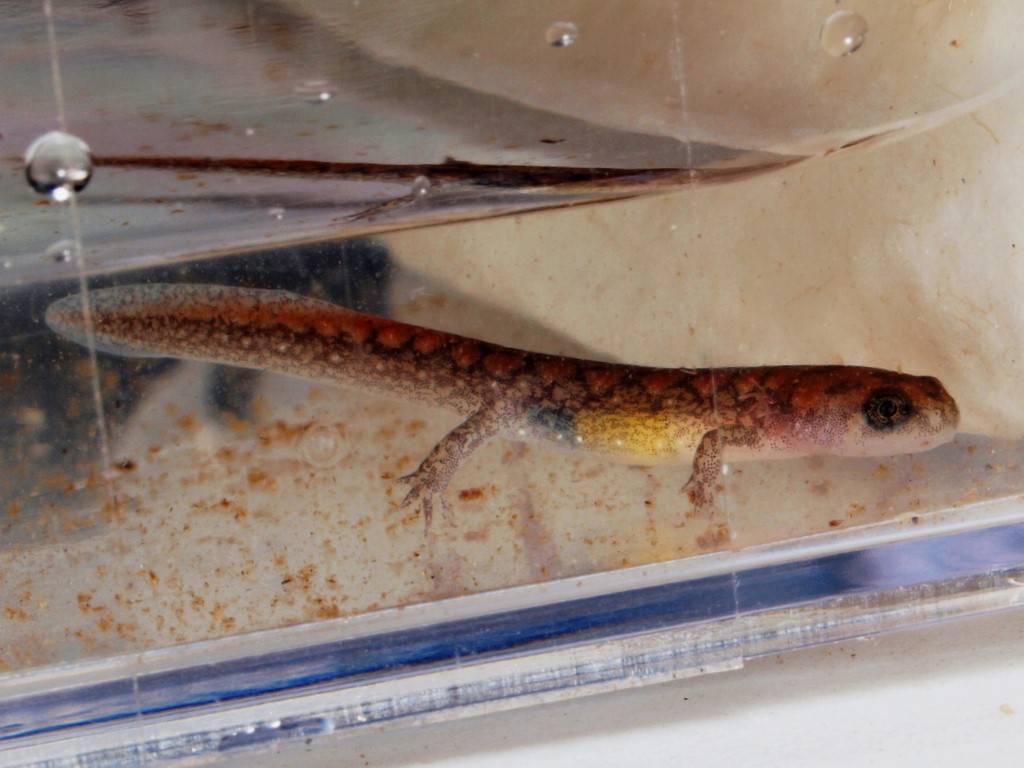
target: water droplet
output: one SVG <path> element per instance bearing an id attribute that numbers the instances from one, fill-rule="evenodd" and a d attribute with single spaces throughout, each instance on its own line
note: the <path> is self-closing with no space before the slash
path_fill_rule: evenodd
<path id="1" fill-rule="evenodd" d="M 573 44 L 577 40 L 579 32 L 577 27 L 573 22 L 560 21 L 552 24 L 546 31 L 545 36 L 546 41 L 553 47 L 566 47 Z"/>
<path id="2" fill-rule="evenodd" d="M 285 209 L 281 207 L 273 207 L 268 210 L 268 214 L 277 220 L 283 220 L 285 216 Z"/>
<path id="3" fill-rule="evenodd" d="M 864 43 L 869 28 L 864 18 L 855 12 L 843 10 L 832 14 L 824 23 L 820 36 L 820 43 L 823 50 L 831 56 L 838 57 L 848 55 L 858 50 Z"/>
<path id="4" fill-rule="evenodd" d="M 412 183 L 410 192 L 414 197 L 419 198 L 426 197 L 429 193 L 433 183 L 426 176 L 420 175 L 415 178 Z"/>
<path id="5" fill-rule="evenodd" d="M 25 167 L 26 179 L 35 191 L 52 196 L 57 201 L 66 201 L 73 191 L 78 192 L 85 188 L 92 176 L 93 164 L 88 145 L 77 137 L 58 131 L 52 131 L 34 140 L 25 152 Z"/>
<path id="6" fill-rule="evenodd" d="M 2 267 L 5 269 L 9 269 L 13 266 L 13 262 L 9 259 L 4 259 L 2 263 Z"/>
<path id="7" fill-rule="evenodd" d="M 311 465 L 321 467 L 329 466 L 335 461 L 341 446 L 341 441 L 337 429 L 332 426 L 314 423 L 305 430 L 300 441 L 300 449 L 304 459 Z"/>
<path id="8" fill-rule="evenodd" d="M 44 258 L 57 263 L 68 263 L 74 260 L 78 251 L 77 247 L 74 241 L 70 239 L 64 239 L 53 244 L 44 252 Z"/>
<path id="9" fill-rule="evenodd" d="M 320 79 L 301 80 L 296 86 L 294 91 L 308 103 L 317 104 L 326 102 L 333 98 L 336 94 L 336 89 L 328 80 Z"/>

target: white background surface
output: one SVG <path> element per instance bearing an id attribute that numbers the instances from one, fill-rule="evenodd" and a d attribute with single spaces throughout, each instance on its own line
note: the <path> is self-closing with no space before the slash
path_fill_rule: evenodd
<path id="1" fill-rule="evenodd" d="M 1024 744 L 1024 613 L 1017 611 L 754 660 L 742 670 L 453 722 L 339 739 L 324 745 L 244 761 L 248 768 L 274 765 L 394 767 L 412 765 L 485 768 L 566 766 L 789 765 L 835 765 L 1020 766 Z"/>

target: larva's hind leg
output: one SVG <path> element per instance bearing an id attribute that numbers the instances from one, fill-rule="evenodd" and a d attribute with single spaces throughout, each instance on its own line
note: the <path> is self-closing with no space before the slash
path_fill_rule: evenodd
<path id="1" fill-rule="evenodd" d="M 404 509 L 418 503 L 424 517 L 425 526 L 429 528 L 435 506 L 439 506 L 446 519 L 452 521 L 451 509 L 445 496 L 445 492 L 454 475 L 476 449 L 499 434 L 514 434 L 515 421 L 520 410 L 515 404 L 499 402 L 485 406 L 452 430 L 435 446 L 415 471 L 398 479 L 411 487 L 399 505 Z"/>

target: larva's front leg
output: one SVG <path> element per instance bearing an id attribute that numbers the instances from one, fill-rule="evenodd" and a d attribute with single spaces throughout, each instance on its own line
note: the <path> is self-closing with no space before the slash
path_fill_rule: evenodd
<path id="1" fill-rule="evenodd" d="M 736 425 L 726 425 L 711 430 L 705 433 L 699 444 L 694 457 L 691 477 L 681 490 L 689 494 L 694 505 L 692 516 L 710 520 L 713 515 L 723 462 L 724 450 L 729 447 L 743 447 L 750 448 L 756 445 L 760 437 L 760 431 L 754 428 Z"/>

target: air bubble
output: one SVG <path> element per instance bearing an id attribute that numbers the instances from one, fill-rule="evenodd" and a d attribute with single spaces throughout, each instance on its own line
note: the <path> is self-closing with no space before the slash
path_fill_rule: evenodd
<path id="1" fill-rule="evenodd" d="M 313 424 L 304 431 L 300 441 L 300 448 L 302 455 L 306 462 L 314 466 L 323 467 L 328 466 L 335 461 L 341 446 L 341 441 L 337 429 L 332 426 L 321 424 Z"/>
<path id="2" fill-rule="evenodd" d="M 425 176 L 419 175 L 412 181 L 410 193 L 415 197 L 420 198 L 426 197 L 429 193 L 432 186 L 430 179 Z"/>
<path id="3" fill-rule="evenodd" d="M 557 48 L 566 47 L 576 42 L 579 32 L 577 27 L 573 22 L 560 21 L 552 24 L 547 30 L 545 34 L 545 38 L 549 45 Z"/>
<path id="4" fill-rule="evenodd" d="M 820 39 L 821 46 L 825 52 L 834 57 L 841 57 L 857 51 L 864 43 L 868 30 L 868 26 L 864 18 L 855 12 L 843 10 L 835 13 L 828 17 L 821 30 Z"/>
<path id="5" fill-rule="evenodd" d="M 51 131 L 33 141 L 26 151 L 24 160 L 26 179 L 35 191 L 51 196 L 55 200 L 62 202 L 68 199 L 72 192 L 81 192 L 90 181 L 93 169 L 93 163 L 88 145 L 77 137 L 58 131 Z"/>
<path id="6" fill-rule="evenodd" d="M 295 92 L 304 99 L 307 103 L 317 104 L 324 103 L 331 100 L 336 94 L 336 88 L 329 81 L 321 79 L 303 80 L 295 86 Z"/>
<path id="7" fill-rule="evenodd" d="M 78 250 L 74 241 L 69 239 L 64 239 L 52 244 L 44 253 L 44 258 L 57 263 L 69 263 L 74 260 Z"/>

